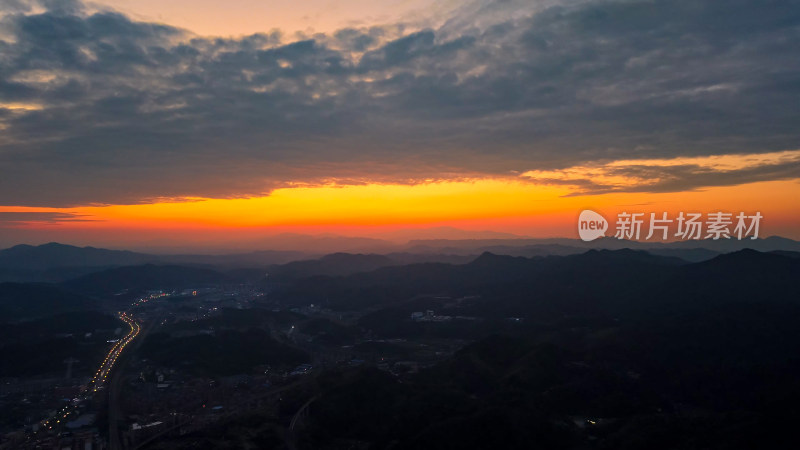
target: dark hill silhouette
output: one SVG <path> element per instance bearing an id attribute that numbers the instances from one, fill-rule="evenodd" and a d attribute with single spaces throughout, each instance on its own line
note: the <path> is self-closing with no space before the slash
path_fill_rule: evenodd
<path id="1" fill-rule="evenodd" d="M 97 308 L 97 303 L 81 295 L 64 290 L 56 286 L 42 283 L 13 283 L 0 283 L 0 321 L 11 321 L 44 317 L 74 311 L 85 311 Z"/>
<path id="2" fill-rule="evenodd" d="M 627 314 L 647 314 L 649 309 L 655 311 L 665 305 L 686 300 L 689 305 L 713 305 L 732 299 L 760 298 L 766 295 L 785 298 L 800 274 L 800 260 L 777 254 L 745 250 L 720 256 L 705 262 L 690 264 L 677 258 L 653 255 L 643 251 L 625 249 L 621 250 L 591 250 L 579 255 L 526 258 L 497 255 L 486 252 L 470 263 L 462 265 L 440 264 L 420 264 L 386 267 L 369 272 L 340 277 L 320 276 L 296 282 L 275 294 L 288 302 L 322 303 L 338 309 L 354 309 L 401 303 L 421 294 L 440 294 L 454 296 L 477 294 L 487 299 L 484 309 L 472 310 L 473 313 L 487 314 L 491 311 L 512 316 L 561 312 L 566 314 L 589 315 L 593 314 L 614 317 Z"/>
<path id="3" fill-rule="evenodd" d="M 103 295 L 114 294 L 124 290 L 159 289 L 173 289 L 206 286 L 228 282 L 231 278 L 221 273 L 210 269 L 169 265 L 160 265 L 146 264 L 146 265 L 115 268 L 90 274 L 64 282 L 61 285 L 74 291 L 92 295 Z"/>

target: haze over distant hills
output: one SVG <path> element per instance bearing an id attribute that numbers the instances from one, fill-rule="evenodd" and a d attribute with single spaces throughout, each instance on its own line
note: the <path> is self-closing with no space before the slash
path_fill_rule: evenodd
<path id="1" fill-rule="evenodd" d="M 141 264 L 152 261 L 154 256 L 123 250 L 112 250 L 90 247 L 79 247 L 52 242 L 46 244 L 35 246 L 23 244 L 6 249 L 0 251 L 0 267 L 25 270 L 43 270 L 58 267 L 80 267 Z"/>
<path id="2" fill-rule="evenodd" d="M 648 287 L 653 289 L 651 296 L 663 297 L 676 286 L 706 286 L 721 290 L 720 284 L 703 282 L 707 279 L 726 280 L 727 296 L 755 295 L 775 289 L 782 293 L 795 281 L 800 253 L 787 250 L 764 252 L 748 249 L 716 255 L 702 262 L 691 262 L 674 255 L 660 255 L 648 250 L 615 249 L 584 249 L 574 254 L 525 257 L 486 252 L 476 257 L 449 257 L 449 262 L 412 254 L 369 255 L 337 253 L 314 259 L 270 265 L 266 268 L 228 270 L 196 265 L 141 264 L 99 269 L 56 284 L 3 282 L 0 286 L 0 309 L 7 318 L 22 318 L 34 316 L 51 309 L 56 312 L 92 309 L 96 306 L 85 296 L 97 299 L 108 298 L 122 292 L 141 292 L 147 289 L 180 289 L 266 280 L 280 289 L 274 295 L 291 305 L 301 306 L 309 302 L 324 302 L 337 309 L 363 308 L 372 305 L 389 304 L 409 298 L 421 292 L 441 292 L 467 294 L 484 291 L 512 298 L 523 292 L 547 293 L 565 290 L 573 295 L 588 295 L 596 300 L 607 295 L 604 290 L 609 283 L 619 289 L 618 279 L 626 279 L 625 290 L 635 287 L 638 293 Z M 44 248 L 75 256 L 85 249 L 89 262 L 98 263 L 97 254 L 110 255 L 109 260 L 120 261 L 123 255 L 135 260 L 143 255 L 97 249 L 64 248 L 51 243 Z M 571 290 L 578 288 L 598 291 L 592 295 Z M 30 247 L 38 257 L 42 250 Z M 663 284 L 670 277 L 674 282 Z M 567 302 L 563 294 L 558 297 Z"/>
<path id="3" fill-rule="evenodd" d="M 692 262 L 707 260 L 721 253 L 727 253 L 747 248 L 765 252 L 777 251 L 800 252 L 800 242 L 776 236 L 753 240 L 699 240 L 675 242 L 643 242 L 620 240 L 608 237 L 589 242 L 565 238 L 534 239 L 530 238 L 452 239 L 420 239 L 401 244 L 376 239 L 343 237 L 333 235 L 311 236 L 299 235 L 282 235 L 280 244 L 276 241 L 266 241 L 275 246 L 249 252 L 216 255 L 198 254 L 163 255 L 52 243 L 37 246 L 19 245 L 0 251 L 0 281 L 39 281 L 58 282 L 111 268 L 146 264 L 198 266 L 228 270 L 235 268 L 264 268 L 292 262 L 298 262 L 281 270 L 285 273 L 294 271 L 300 274 L 309 272 L 332 275 L 352 273 L 363 268 L 375 268 L 392 265 L 427 262 L 465 263 L 485 252 L 503 255 L 526 256 L 568 255 L 582 253 L 589 249 L 629 249 L 646 250 L 651 254 L 676 257 Z M 346 253 L 372 255 L 358 260 L 347 258 Z M 337 253 L 344 254 L 340 256 L 329 256 L 327 261 L 315 261 L 320 257 Z M 337 265 L 337 258 L 346 262 Z"/>
<path id="4" fill-rule="evenodd" d="M 149 264 L 170 265 L 184 265 L 231 268 L 238 267 L 263 267 L 274 264 L 279 264 L 310 257 L 307 253 L 292 251 L 275 251 L 269 250 L 227 255 L 161 255 L 140 253 L 123 250 L 113 250 L 90 247 L 80 247 L 56 243 L 50 243 L 37 246 L 19 245 L 0 251 L 0 281 L 37 281 L 58 282 L 111 268 Z"/>

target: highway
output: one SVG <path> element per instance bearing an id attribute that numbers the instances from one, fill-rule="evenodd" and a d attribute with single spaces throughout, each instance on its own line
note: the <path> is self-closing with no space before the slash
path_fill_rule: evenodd
<path id="1" fill-rule="evenodd" d="M 141 330 L 139 323 L 134 320 L 130 315 L 121 311 L 118 315 L 119 319 L 125 322 L 130 328 L 125 337 L 117 341 L 108 352 L 89 384 L 83 398 L 87 399 L 104 386 L 107 381 L 110 372 L 122 352 L 139 334 Z M 41 430 L 51 430 L 55 427 L 57 429 L 70 419 L 78 416 L 78 409 L 71 404 L 69 404 L 56 412 L 54 416 L 42 421 L 41 424 Z"/>
<path id="2" fill-rule="evenodd" d="M 120 312 L 118 317 L 130 326 L 130 330 L 124 338 L 117 341 L 113 347 L 109 351 L 102 363 L 89 384 L 88 388 L 95 392 L 105 384 L 112 369 L 117 360 L 124 350 L 139 334 L 141 330 L 141 326 L 131 316 L 124 312 Z"/>
<path id="3" fill-rule="evenodd" d="M 108 388 L 108 398 L 109 446 L 109 450 L 119 450 L 124 448 L 119 431 L 119 423 L 123 415 L 120 406 L 119 398 L 123 383 L 124 377 L 120 368 L 112 375 L 113 376 Z M 143 338 L 138 341 L 137 347 L 148 333 L 160 323 L 161 319 L 160 318 L 150 321 L 150 325 L 142 333 L 140 325 L 136 322 L 132 321 L 135 326 L 135 333 L 133 339 L 141 333 Z M 122 365 L 126 364 L 123 360 Z"/>

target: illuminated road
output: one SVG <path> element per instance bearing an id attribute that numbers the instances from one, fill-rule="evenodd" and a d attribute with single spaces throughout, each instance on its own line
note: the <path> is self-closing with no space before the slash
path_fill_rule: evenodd
<path id="1" fill-rule="evenodd" d="M 115 363 L 124 350 L 139 334 L 141 330 L 139 323 L 134 320 L 130 315 L 124 312 L 120 312 L 118 317 L 126 323 L 130 328 L 125 337 L 117 341 L 114 345 L 108 352 L 92 379 L 87 386 L 87 392 L 83 398 L 87 398 L 92 394 L 96 392 L 104 386 Z M 42 424 L 42 430 L 51 430 L 60 426 L 70 418 L 78 415 L 78 410 L 70 404 L 58 411 L 55 416 L 41 422 Z"/>
<path id="2" fill-rule="evenodd" d="M 111 376 L 111 379 L 108 384 L 108 394 L 109 450 L 119 450 L 124 448 L 120 438 L 119 426 L 120 420 L 123 416 L 120 406 L 119 398 L 123 383 L 123 367 L 118 367 Z M 161 321 L 161 317 L 151 321 L 149 326 L 142 330 L 137 322 L 133 321 L 135 328 L 135 333 L 134 338 L 141 333 L 141 337 L 137 343 L 131 350 L 135 350 L 136 346 L 141 345 L 142 341 L 151 330 L 158 326 Z M 120 364 L 124 367 L 125 359 Z"/>
<path id="3" fill-rule="evenodd" d="M 115 343 L 115 345 L 111 348 L 89 384 L 88 388 L 95 392 L 104 385 L 114 365 L 119 357 L 126 347 L 137 337 L 141 330 L 139 323 L 134 320 L 131 316 L 124 312 L 120 312 L 118 317 L 130 326 L 130 330 L 126 336 Z"/>

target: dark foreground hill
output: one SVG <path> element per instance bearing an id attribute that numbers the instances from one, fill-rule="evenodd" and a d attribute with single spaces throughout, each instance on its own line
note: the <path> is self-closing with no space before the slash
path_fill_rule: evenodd
<path id="1" fill-rule="evenodd" d="M 228 282 L 232 279 L 224 274 L 210 269 L 169 265 L 159 265 L 148 264 L 140 266 L 132 266 L 109 269 L 79 277 L 62 283 L 63 287 L 79 292 L 91 295 L 106 295 L 118 293 L 125 290 L 162 289 L 171 289 L 208 286 Z"/>
<path id="2" fill-rule="evenodd" d="M 431 263 L 381 268 L 370 272 L 340 277 L 319 276 L 299 281 L 275 294 L 288 304 L 323 303 L 334 309 L 344 310 L 395 305 L 420 294 L 429 294 L 456 298 L 466 296 L 479 297 L 484 300 L 471 302 L 470 315 L 528 316 L 554 313 L 587 315 L 591 313 L 608 316 L 642 313 L 648 309 L 685 300 L 689 304 L 712 303 L 718 300 L 770 297 L 785 298 L 794 290 L 800 270 L 800 259 L 777 253 L 764 253 L 746 250 L 718 256 L 708 261 L 691 264 L 677 258 L 624 249 L 620 250 L 592 250 L 579 255 L 524 258 L 485 253 L 470 263 L 461 265 Z"/>
<path id="3" fill-rule="evenodd" d="M 62 313 L 10 323 L 3 323 L 0 329 L 0 360 L 6 362 L 0 365 L 0 377 L 16 377 L 41 376 L 60 377 L 65 375 L 65 359 L 73 359 L 73 374 L 77 376 L 86 376 L 92 373 L 107 351 L 109 346 L 107 340 L 117 337 L 114 332 L 124 324 L 111 315 L 95 311 L 75 311 Z"/>
<path id="4" fill-rule="evenodd" d="M 800 401 L 800 297 L 796 295 L 800 269 L 797 258 L 745 250 L 697 264 L 681 264 L 635 252 L 594 252 L 560 259 L 528 260 L 485 255 L 466 267 L 436 267 L 435 276 L 421 283 L 452 290 L 463 283 L 483 296 L 483 307 L 472 307 L 476 314 L 490 315 L 499 310 L 520 312 L 526 320 L 512 334 L 487 336 L 457 352 L 454 356 L 418 374 L 401 379 L 374 369 L 342 370 L 326 374 L 310 415 L 305 448 L 314 448 L 332 442 L 361 443 L 375 448 L 716 449 L 780 448 L 795 440 L 793 424 L 800 419 L 796 406 Z M 392 278 L 383 273 L 360 277 L 361 282 L 389 283 Z M 491 278 L 505 276 L 504 282 L 493 284 Z M 494 275 L 482 279 L 476 269 Z"/>
<path id="5" fill-rule="evenodd" d="M 0 283 L 0 322 L 16 321 L 49 316 L 67 312 L 92 310 L 98 307 L 96 302 L 82 295 L 62 289 L 56 286 L 42 283 Z"/>
<path id="6" fill-rule="evenodd" d="M 348 363 L 323 369 L 310 383 L 284 394 L 278 417 L 267 411 L 227 418 L 216 426 L 162 441 L 159 448 L 214 448 L 237 438 L 239 447 L 279 448 L 285 442 L 280 431 L 310 401 L 293 445 L 297 448 L 456 449 L 705 449 L 791 448 L 786 443 L 797 441 L 794 429 L 800 415 L 800 297 L 796 296 L 800 262 L 794 255 L 739 251 L 696 264 L 633 250 L 599 251 L 567 256 L 528 258 L 484 254 L 468 264 L 419 264 L 387 267 L 348 276 L 318 276 L 298 280 L 269 296 L 287 306 L 316 303 L 361 314 L 354 326 L 333 325 L 317 319 L 301 324 L 299 331 L 310 336 L 330 336 L 323 344 L 335 348 L 367 335 L 352 348 L 368 346 L 375 363 L 352 368 Z M 420 348 L 454 337 L 467 345 L 425 368 L 424 360 L 408 361 L 423 353 L 391 351 L 394 343 Z M 229 363 L 209 346 L 215 345 L 207 336 L 197 357 Z M 413 321 L 411 312 L 429 310 L 442 321 Z M 243 336 L 223 330 L 220 343 L 240 342 Z M 395 370 L 417 363 L 422 367 L 418 374 Z M 175 341 L 180 350 L 169 358 L 181 358 L 183 342 Z M 230 326 L 244 317 L 224 319 Z"/>
<path id="7" fill-rule="evenodd" d="M 304 316 L 289 312 L 275 312 L 258 309 L 243 310 L 223 309 L 218 315 L 194 321 L 185 321 L 163 327 L 147 337 L 142 346 L 142 352 L 145 357 L 163 366 L 180 368 L 198 375 L 212 376 L 252 373 L 254 367 L 261 365 L 282 366 L 290 366 L 308 361 L 308 355 L 303 351 L 277 341 L 272 334 L 272 328 L 286 328 L 288 323 L 293 323 Z"/>

